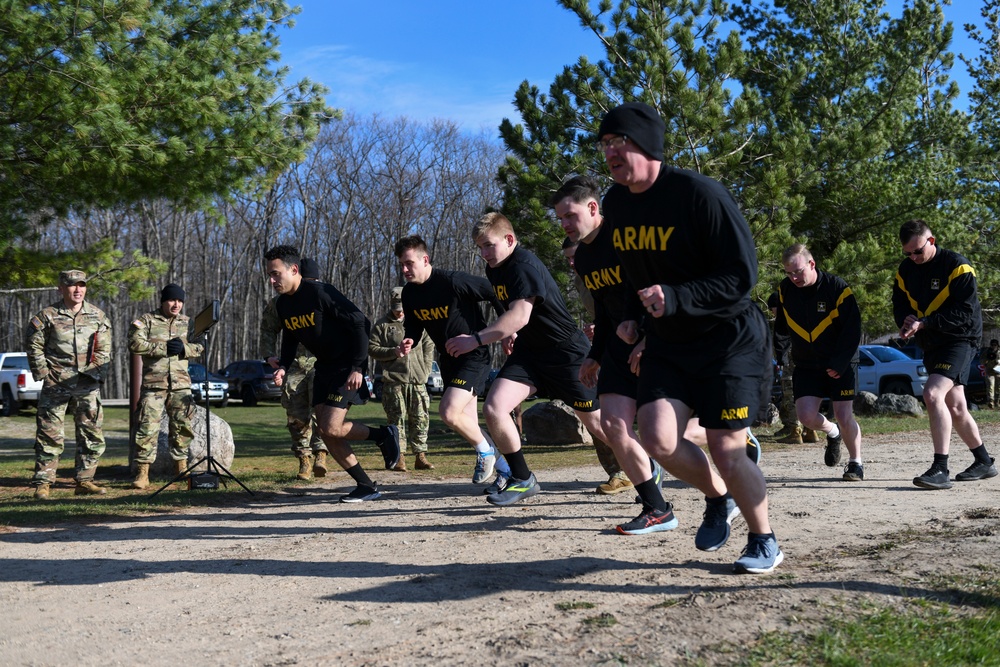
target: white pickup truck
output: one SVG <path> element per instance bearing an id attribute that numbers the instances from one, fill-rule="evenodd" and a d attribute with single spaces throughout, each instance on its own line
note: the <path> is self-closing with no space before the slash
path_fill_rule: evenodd
<path id="1" fill-rule="evenodd" d="M 38 398 L 42 388 L 42 382 L 34 379 L 29 367 L 27 355 L 23 352 L 12 352 L 10 353 L 0 353 L 0 402 L 0 415 L 5 417 L 13 415 L 25 404 L 37 403 Z"/>

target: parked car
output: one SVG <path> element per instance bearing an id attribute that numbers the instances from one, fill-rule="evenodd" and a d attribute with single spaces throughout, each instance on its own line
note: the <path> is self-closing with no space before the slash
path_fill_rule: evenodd
<path id="1" fill-rule="evenodd" d="M 883 345 L 861 345 L 859 349 L 859 358 L 856 376 L 858 391 L 867 391 L 877 395 L 886 394 L 910 395 L 921 399 L 928 374 L 922 360 L 912 358 L 899 349 Z"/>
<path id="2" fill-rule="evenodd" d="M 220 373 L 229 383 L 228 393 L 231 398 L 239 398 L 244 406 L 249 407 L 256 406 L 259 400 L 280 400 L 283 391 L 273 382 L 274 370 L 265 362 L 261 360 L 244 360 L 231 363 Z"/>
<path id="3" fill-rule="evenodd" d="M 26 352 L 12 352 L 10 353 L 0 353 L 0 402 L 0 416 L 9 416 L 15 414 L 26 404 L 36 404 L 43 384 L 41 380 L 35 380 L 30 370 Z"/>
<path id="4" fill-rule="evenodd" d="M 210 373 L 208 395 L 211 403 L 220 407 L 226 407 L 229 400 L 229 384 L 224 377 Z M 192 383 L 192 392 L 195 402 L 200 403 L 205 402 L 205 395 L 204 386 L 206 374 L 206 369 L 204 365 L 195 363 L 190 363 L 188 368 Z"/>
<path id="5" fill-rule="evenodd" d="M 985 402 L 987 399 L 987 392 L 985 376 L 985 369 L 979 360 L 986 348 L 982 347 L 973 357 L 970 361 L 970 368 L 968 381 L 964 388 L 967 401 L 972 402 Z M 923 356 L 923 352 L 917 345 L 904 345 L 899 347 L 900 350 L 912 358 L 922 360 Z"/>

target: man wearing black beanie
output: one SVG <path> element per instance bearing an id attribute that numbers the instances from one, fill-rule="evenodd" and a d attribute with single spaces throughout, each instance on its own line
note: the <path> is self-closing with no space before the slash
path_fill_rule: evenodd
<path id="1" fill-rule="evenodd" d="M 642 447 L 669 472 L 705 493 L 707 508 L 694 544 L 706 552 L 721 548 L 728 540 L 732 518 L 743 512 L 750 533 L 746 549 L 733 566 L 736 573 L 767 573 L 781 563 L 784 558 L 769 524 L 765 480 L 760 470 L 745 455 L 746 429 L 757 414 L 762 376 L 771 369 L 768 323 L 749 297 L 757 275 L 757 261 L 751 232 L 732 195 L 720 183 L 697 173 L 663 165 L 664 122 L 654 107 L 633 101 L 610 111 L 602 121 L 597 135 L 615 184 L 604 197 L 603 210 L 628 283 L 638 289 L 639 301 L 632 304 L 617 332 L 629 344 L 639 340 L 639 321 L 645 319 L 646 346 L 641 356 L 637 400 Z M 718 468 L 717 474 L 702 449 L 678 437 L 695 413 L 706 429 L 710 455 Z"/>
<path id="2" fill-rule="evenodd" d="M 169 422 L 170 455 L 174 462 L 172 473 L 179 475 L 187 470 L 189 446 L 193 438 L 192 422 L 194 408 L 188 364 L 190 358 L 199 356 L 203 351 L 202 344 L 188 342 L 189 318 L 181 313 L 185 297 L 183 288 L 171 282 L 161 290 L 159 309 L 149 313 L 132 322 L 127 336 L 130 353 L 141 355 L 143 364 L 141 395 L 138 408 L 136 475 L 131 487 L 144 490 L 149 484 L 149 469 L 156 457 L 161 417 L 166 409 Z"/>

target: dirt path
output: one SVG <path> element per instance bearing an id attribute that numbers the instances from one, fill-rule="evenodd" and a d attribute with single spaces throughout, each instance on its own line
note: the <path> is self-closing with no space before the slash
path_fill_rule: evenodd
<path id="1" fill-rule="evenodd" d="M 932 596 L 936 577 L 975 573 L 981 564 L 996 568 L 1000 541 L 1000 477 L 936 492 L 918 490 L 909 480 L 925 468 L 931 452 L 925 433 L 868 439 L 865 483 L 847 484 L 822 463 L 822 445 L 765 453 L 764 469 L 769 481 L 772 522 L 787 558 L 770 576 L 735 576 L 730 569 L 745 540 L 745 524 L 738 521 L 730 544 L 715 554 L 696 551 L 692 541 L 704 503 L 698 493 L 674 481 L 666 485 L 681 525 L 676 531 L 627 538 L 612 532 L 615 524 L 638 513 L 630 494 L 603 498 L 592 493 L 600 468 L 536 471 L 545 492 L 517 507 L 492 509 L 464 479 L 422 483 L 415 474 L 377 477 L 394 482 L 380 501 L 358 506 L 333 502 L 348 487 L 342 472 L 330 482 L 263 502 L 247 498 L 247 504 L 108 524 L 26 529 L 0 535 L 0 665 L 158 665 L 162 664 L 319 665 L 503 664 L 518 665 L 676 664 L 680 658 L 697 656 L 712 664 L 729 662 L 735 654 L 718 651 L 718 643 L 748 644 L 763 630 L 808 627 L 822 617 L 858 607 L 862 600 L 891 605 L 903 596 Z M 953 474 L 971 462 L 967 452 L 956 450 Z M 587 602 L 594 607 L 562 610 L 557 604 Z M 1000 440 L 994 428 L 984 433 L 989 444 Z"/>

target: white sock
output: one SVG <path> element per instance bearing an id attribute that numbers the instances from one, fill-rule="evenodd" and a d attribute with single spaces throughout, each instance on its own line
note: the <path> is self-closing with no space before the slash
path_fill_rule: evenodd
<path id="1" fill-rule="evenodd" d="M 840 436 L 840 430 L 836 422 L 832 422 L 832 429 L 826 434 L 833 438 Z"/>
<path id="2" fill-rule="evenodd" d="M 482 441 L 474 446 L 477 453 L 487 455 L 493 453 L 493 448 L 485 438 Z"/>

